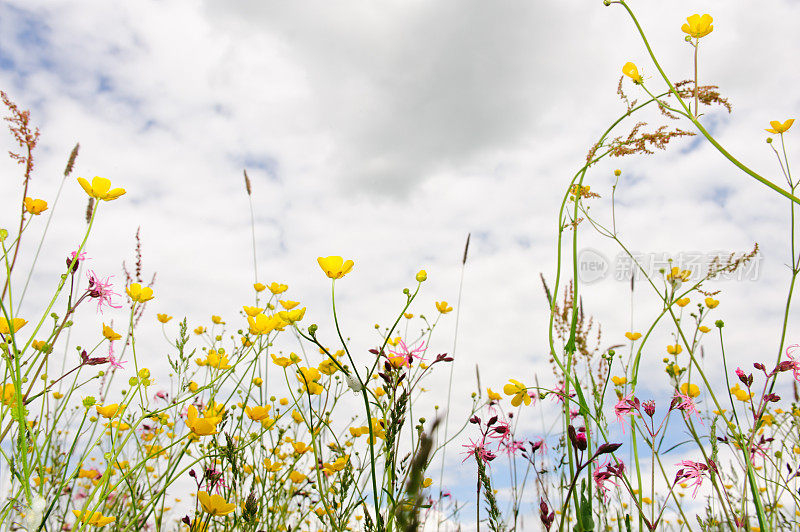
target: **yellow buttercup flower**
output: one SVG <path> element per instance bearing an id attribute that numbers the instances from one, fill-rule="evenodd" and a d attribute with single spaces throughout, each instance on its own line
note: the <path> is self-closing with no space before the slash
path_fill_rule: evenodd
<path id="1" fill-rule="evenodd" d="M 289 474 L 289 478 L 293 483 L 298 484 L 303 481 L 307 478 L 307 476 L 295 470 L 294 470 Z"/>
<path id="2" fill-rule="evenodd" d="M 698 329 L 699 331 L 703 333 L 707 333 L 711 330 L 709 327 L 705 326 L 700 326 Z"/>
<path id="3" fill-rule="evenodd" d="M 634 341 L 639 340 L 637 339 L 641 338 L 642 334 L 638 332 L 626 332 L 625 335 L 629 340 Z"/>
<path id="4" fill-rule="evenodd" d="M 235 503 L 229 503 L 221 496 L 217 494 L 208 495 L 210 494 L 205 491 L 199 491 L 197 494 L 198 499 L 204 511 L 213 516 L 223 516 L 233 512 L 236 507 Z"/>
<path id="5" fill-rule="evenodd" d="M 523 401 L 527 407 L 531 402 L 531 399 L 527 391 L 527 387 L 519 381 L 510 378 L 510 382 L 504 386 L 503 391 L 507 396 L 513 396 L 511 402 L 512 406 L 518 407 Z"/>
<path id="6" fill-rule="evenodd" d="M 173 317 L 166 314 L 159 313 L 157 316 L 158 321 L 165 324 L 165 323 L 169 322 L 172 318 Z"/>
<path id="7" fill-rule="evenodd" d="M 279 300 L 280 305 L 286 310 L 288 311 L 293 309 L 300 304 L 298 302 L 290 300 Z"/>
<path id="8" fill-rule="evenodd" d="M 718 306 L 719 302 L 719 301 L 714 299 L 710 297 L 706 297 L 705 302 L 706 306 L 710 309 L 716 308 Z"/>
<path id="9" fill-rule="evenodd" d="M 307 452 L 313 448 L 303 442 L 293 442 L 292 444 L 295 454 L 300 455 L 301 455 Z"/>
<path id="10" fill-rule="evenodd" d="M 779 121 L 770 121 L 771 128 L 766 130 L 767 132 L 775 134 L 781 134 L 785 132 L 793 125 L 794 119 L 789 119 L 782 123 Z"/>
<path id="11" fill-rule="evenodd" d="M 678 267 L 672 267 L 669 274 L 667 276 L 667 280 L 672 283 L 676 283 L 687 282 L 691 275 L 691 270 L 682 270 Z"/>
<path id="12" fill-rule="evenodd" d="M 638 70 L 635 64 L 631 62 L 626 62 L 622 69 L 623 74 L 629 77 L 637 84 L 643 83 L 643 79 Z"/>
<path id="13" fill-rule="evenodd" d="M 675 355 L 680 354 L 682 351 L 682 347 L 679 343 L 674 345 L 668 345 L 666 349 L 668 354 Z"/>
<path id="14" fill-rule="evenodd" d="M 96 469 L 85 469 L 79 468 L 78 478 L 82 478 L 93 479 L 99 478 L 102 474 Z"/>
<path id="15" fill-rule="evenodd" d="M 126 292 L 132 300 L 136 302 L 143 303 L 150 300 L 154 297 L 152 288 L 148 287 L 142 287 L 140 283 L 133 283 L 128 287 L 126 288 Z"/>
<path id="16" fill-rule="evenodd" d="M 2 391 L 2 403 L 7 406 L 10 406 L 16 404 L 16 389 L 13 383 L 8 383 L 3 386 Z"/>
<path id="17" fill-rule="evenodd" d="M 300 361 L 300 357 L 294 353 L 292 353 L 287 357 L 277 357 L 271 353 L 272 360 L 275 364 L 285 368 Z"/>
<path id="18" fill-rule="evenodd" d="M 206 436 L 216 434 L 216 425 L 221 421 L 220 417 L 199 418 L 199 413 L 196 407 L 192 405 L 188 409 L 186 424 L 196 436 Z"/>
<path id="19" fill-rule="evenodd" d="M 453 308 L 449 306 L 448 305 L 447 301 L 442 301 L 440 302 L 436 302 L 435 305 L 438 311 L 443 314 L 447 313 L 453 310 Z"/>
<path id="20" fill-rule="evenodd" d="M 258 314 L 254 317 L 248 315 L 247 318 L 249 326 L 249 330 L 251 334 L 258 335 L 268 334 L 276 329 L 280 329 L 285 323 L 277 316 L 268 316 L 264 314 Z"/>
<path id="21" fill-rule="evenodd" d="M 708 14 L 699 15 L 698 13 L 687 17 L 687 22 L 682 25 L 681 30 L 692 37 L 698 39 L 707 35 L 713 31 L 713 18 Z"/>
<path id="22" fill-rule="evenodd" d="M 103 406 L 99 405 L 95 405 L 96 410 L 98 414 L 107 419 L 111 419 L 117 415 L 121 410 L 119 404 L 111 404 Z"/>
<path id="23" fill-rule="evenodd" d="M 0 334 L 9 334 L 17 332 L 21 328 L 28 322 L 21 318 L 12 318 L 10 324 L 5 317 L 0 317 Z"/>
<path id="24" fill-rule="evenodd" d="M 212 322 L 213 323 L 217 325 L 224 324 L 226 324 L 225 323 L 220 316 L 214 315 L 213 314 L 211 318 Z"/>
<path id="25" fill-rule="evenodd" d="M 487 388 L 487 393 L 489 400 L 495 401 L 499 401 L 503 398 L 502 397 L 499 393 L 492 391 L 492 389 L 491 388 Z"/>
<path id="26" fill-rule="evenodd" d="M 268 417 L 268 413 L 272 406 L 270 405 L 263 406 L 245 407 L 245 413 L 251 420 L 256 421 L 261 421 Z"/>
<path id="27" fill-rule="evenodd" d="M 103 325 L 103 336 L 111 341 L 119 340 L 123 337 L 112 329 L 112 328 L 104 324 Z"/>
<path id="28" fill-rule="evenodd" d="M 268 458 L 263 459 L 263 465 L 267 472 L 275 472 L 279 471 L 282 467 L 283 463 L 277 461 L 273 462 Z"/>
<path id="29" fill-rule="evenodd" d="M 77 180 L 86 193 L 90 196 L 99 200 L 108 201 L 114 200 L 127 192 L 124 189 L 120 188 L 111 189 L 111 183 L 109 179 L 96 176 L 92 180 L 91 185 L 85 178 L 79 177 Z"/>
<path id="30" fill-rule="evenodd" d="M 323 469 L 326 475 L 329 476 L 335 473 L 344 469 L 350 457 L 346 455 L 339 458 L 332 463 L 323 463 Z"/>
<path id="31" fill-rule="evenodd" d="M 267 288 L 275 295 L 277 295 L 284 292 L 288 289 L 288 285 L 279 283 L 277 282 L 272 282 Z"/>
<path id="32" fill-rule="evenodd" d="M 46 201 L 41 199 L 33 199 L 29 197 L 24 197 L 24 206 L 26 211 L 33 215 L 39 215 L 49 207 Z"/>
<path id="33" fill-rule="evenodd" d="M 674 302 L 679 306 L 684 307 L 689 304 L 690 300 L 690 298 L 689 297 L 686 297 L 678 299 Z"/>
<path id="34" fill-rule="evenodd" d="M 689 396 L 693 398 L 699 396 L 700 392 L 699 386 L 695 384 L 683 383 L 680 387 L 680 392 L 684 395 Z"/>
<path id="35" fill-rule="evenodd" d="M 338 368 L 336 364 L 332 359 L 328 358 L 320 363 L 318 366 L 318 370 L 322 373 L 328 375 L 332 375 L 337 372 L 339 368 Z"/>
<path id="36" fill-rule="evenodd" d="M 325 388 L 317 382 L 321 377 L 321 375 L 317 368 L 313 368 L 300 367 L 297 371 L 296 378 L 301 383 L 303 390 L 313 395 L 320 395 Z"/>
<path id="37" fill-rule="evenodd" d="M 354 265 L 352 260 L 345 260 L 340 256 L 331 256 L 327 257 L 318 257 L 318 264 L 330 279 L 339 279 L 351 271 Z"/>
<path id="38" fill-rule="evenodd" d="M 209 351 L 205 361 L 205 365 L 221 370 L 225 370 L 230 369 L 229 360 L 227 356 L 223 353 L 219 353 L 214 350 Z"/>
<path id="39" fill-rule="evenodd" d="M 246 306 L 246 305 L 242 307 L 246 315 L 250 317 L 254 317 L 263 312 L 263 308 L 258 307 Z"/>
<path id="40" fill-rule="evenodd" d="M 622 377 L 616 376 L 612 376 L 611 379 L 614 384 L 618 386 L 622 386 L 626 384 L 627 382 L 627 378 L 623 376 Z"/>
<path id="41" fill-rule="evenodd" d="M 99 512 L 82 512 L 78 510 L 72 510 L 72 513 L 83 523 L 101 527 L 116 521 L 116 516 L 104 516 Z"/>
<path id="42" fill-rule="evenodd" d="M 294 310 L 286 311 L 282 311 L 278 312 L 278 317 L 282 320 L 287 324 L 291 324 L 296 322 L 302 320 L 306 311 L 306 307 L 302 307 L 304 308 Z"/>
<path id="43" fill-rule="evenodd" d="M 44 341 L 37 340 L 33 340 L 32 344 L 31 344 L 33 348 L 34 349 L 41 352 L 52 352 L 52 348 Z"/>
<path id="44" fill-rule="evenodd" d="M 746 402 L 752 398 L 754 394 L 753 392 L 748 392 L 740 388 L 738 382 L 735 386 L 730 388 L 730 391 L 738 401 Z"/>
<path id="45" fill-rule="evenodd" d="M 256 292 L 260 292 L 266 289 L 268 287 L 262 283 L 258 282 L 253 284 L 253 286 L 256 291 Z"/>

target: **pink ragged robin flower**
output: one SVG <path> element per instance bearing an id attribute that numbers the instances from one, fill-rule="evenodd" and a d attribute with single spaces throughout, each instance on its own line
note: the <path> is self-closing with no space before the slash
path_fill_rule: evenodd
<path id="1" fill-rule="evenodd" d="M 69 260 L 71 261 L 76 259 L 76 254 L 77 256 L 77 263 L 81 263 L 83 261 L 87 259 L 85 250 L 79 254 L 75 251 L 72 251 L 69 256 Z"/>
<path id="2" fill-rule="evenodd" d="M 502 447 L 508 456 L 515 455 L 519 452 L 525 450 L 524 442 L 516 440 L 510 439 L 502 443 Z"/>
<path id="3" fill-rule="evenodd" d="M 786 357 L 793 363 L 791 368 L 793 372 L 794 377 L 796 381 L 800 382 L 800 360 L 797 359 L 800 358 L 800 344 L 793 344 L 786 347 Z"/>
<path id="4" fill-rule="evenodd" d="M 499 444 L 504 444 L 512 438 L 511 426 L 507 421 L 499 420 L 487 431 L 487 437 L 497 440 Z"/>
<path id="5" fill-rule="evenodd" d="M 623 424 L 623 430 L 624 432 L 625 421 L 624 416 L 631 414 L 635 414 L 638 409 L 639 403 L 639 399 L 635 398 L 631 392 L 628 396 L 623 396 L 614 407 L 614 412 L 619 422 Z"/>
<path id="6" fill-rule="evenodd" d="M 565 388 L 563 383 L 558 383 L 553 391 L 552 398 L 556 399 L 563 403 L 564 401 L 564 392 Z M 570 398 L 575 396 L 574 392 L 570 394 Z"/>
<path id="7" fill-rule="evenodd" d="M 111 300 L 111 296 L 121 296 L 112 290 L 112 284 L 110 280 L 112 276 L 107 277 L 104 282 L 97 276 L 93 270 L 90 270 L 86 273 L 89 280 L 89 287 L 87 291 L 90 297 L 98 299 L 98 310 L 102 315 L 102 306 L 105 304 L 112 308 L 118 309 L 123 307 L 120 305 L 114 305 Z"/>
<path id="8" fill-rule="evenodd" d="M 463 454 L 467 455 L 462 463 L 475 455 L 485 462 L 490 462 L 496 458 L 496 455 L 487 448 L 485 442 L 476 443 L 471 438 L 468 443 L 461 446 L 468 449 Z"/>
<path id="9" fill-rule="evenodd" d="M 685 416 L 688 417 L 693 413 L 697 415 L 699 420 L 699 413 L 693 399 L 689 396 L 676 392 L 672 400 L 671 409 L 677 409 L 683 411 Z M 701 424 L 702 420 L 700 420 Z"/>
<path id="10" fill-rule="evenodd" d="M 683 481 L 690 481 L 695 488 L 691 497 L 696 497 L 698 490 L 702 483 L 704 474 L 708 474 L 710 467 L 704 463 L 694 462 L 689 460 L 685 460 L 678 463 L 681 467 L 676 474 L 675 483 Z M 714 467 L 712 461 L 712 467 Z"/>
<path id="11" fill-rule="evenodd" d="M 618 486 L 618 484 L 611 479 L 618 478 L 624 472 L 624 466 L 622 462 L 620 462 L 616 465 L 612 465 L 609 458 L 594 470 L 592 474 L 595 483 L 599 492 L 603 494 L 604 500 L 608 500 L 608 493 L 610 489 L 607 484 L 611 484 L 613 486 Z"/>
<path id="12" fill-rule="evenodd" d="M 388 351 L 389 355 L 388 357 L 391 362 L 399 359 L 404 362 L 400 365 L 407 366 L 412 365 L 414 358 L 421 360 L 427 348 L 424 342 L 423 342 L 417 347 L 410 349 L 409 348 L 402 339 L 398 341 L 398 349 L 394 351 L 390 350 Z"/>
<path id="13" fill-rule="evenodd" d="M 110 363 L 111 368 L 118 369 L 123 369 L 124 362 L 120 359 L 116 358 L 111 347 L 112 342 L 109 342 L 110 348 L 108 359 L 109 365 Z"/>

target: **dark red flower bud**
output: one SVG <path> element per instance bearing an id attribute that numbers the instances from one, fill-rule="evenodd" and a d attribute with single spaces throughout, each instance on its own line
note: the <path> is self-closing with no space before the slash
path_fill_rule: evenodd
<path id="1" fill-rule="evenodd" d="M 622 445 L 622 443 L 602 443 L 598 448 L 595 454 L 595 457 L 598 457 L 604 454 L 612 453 L 619 449 Z"/>
<path id="2" fill-rule="evenodd" d="M 541 498 L 540 507 L 540 519 L 546 530 L 549 531 L 555 519 L 555 512 L 550 512 L 548 506 L 545 501 Z"/>

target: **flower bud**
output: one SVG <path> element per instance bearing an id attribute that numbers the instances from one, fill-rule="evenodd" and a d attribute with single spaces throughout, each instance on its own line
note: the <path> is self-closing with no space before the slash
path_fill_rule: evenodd
<path id="1" fill-rule="evenodd" d="M 416 280 L 421 283 L 427 280 L 427 274 L 425 270 L 420 270 L 416 275 Z"/>
<path id="2" fill-rule="evenodd" d="M 619 449 L 622 445 L 622 443 L 604 443 L 599 446 L 595 454 L 595 457 L 602 456 L 600 455 L 612 453 Z"/>

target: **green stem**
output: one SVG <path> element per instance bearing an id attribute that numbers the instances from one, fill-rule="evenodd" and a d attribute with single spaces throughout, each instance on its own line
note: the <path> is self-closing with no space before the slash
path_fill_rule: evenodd
<path id="1" fill-rule="evenodd" d="M 664 72 L 656 58 L 644 33 L 635 16 L 624 0 L 619 0 L 619 3 L 625 8 L 635 25 L 652 60 L 662 77 L 669 87 L 671 92 L 682 106 L 692 122 L 706 139 L 724 156 L 732 163 L 741 170 L 761 183 L 794 202 L 800 204 L 800 199 L 779 187 L 773 183 L 752 170 L 739 161 L 719 144 L 700 123 L 695 117 L 691 116 L 691 111 L 682 99 L 678 92 Z"/>

